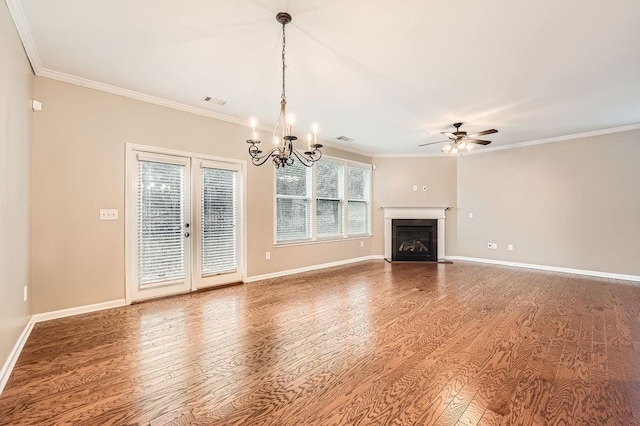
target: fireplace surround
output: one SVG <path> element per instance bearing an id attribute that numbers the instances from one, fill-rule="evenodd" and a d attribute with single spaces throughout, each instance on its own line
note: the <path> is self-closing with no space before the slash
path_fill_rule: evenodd
<path id="1" fill-rule="evenodd" d="M 431 220 L 430 224 L 435 230 L 435 237 L 430 253 L 433 255 L 425 261 L 444 261 L 445 257 L 445 213 L 448 207 L 382 207 L 384 214 L 384 237 L 385 251 L 384 256 L 386 260 L 390 261 L 399 260 L 394 258 L 393 220 L 409 220 L 413 221 L 426 219 Z M 409 246 L 414 243 L 413 252 L 419 251 L 424 251 L 417 242 L 424 244 L 420 238 L 407 238 Z M 423 222 L 405 222 L 408 223 L 419 224 Z M 403 222 L 397 222 L 398 225 Z M 413 242 L 414 239 L 418 241 Z"/>

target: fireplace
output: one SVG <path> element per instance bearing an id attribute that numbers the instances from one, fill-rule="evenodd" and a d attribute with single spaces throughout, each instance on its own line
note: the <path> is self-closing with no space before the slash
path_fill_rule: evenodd
<path id="1" fill-rule="evenodd" d="M 437 244 L 437 226 L 438 224 L 436 219 L 392 219 L 392 261 L 438 261 Z"/>
<path id="2" fill-rule="evenodd" d="M 446 256 L 445 245 L 445 223 L 447 207 L 384 207 L 384 250 L 384 258 L 389 261 L 397 260 L 394 251 L 401 247 L 396 245 L 394 227 L 391 223 L 399 224 L 405 223 L 409 226 L 430 227 L 430 237 L 408 235 L 403 231 L 415 231 L 419 233 L 425 231 L 424 229 L 410 230 L 403 230 L 401 237 L 409 240 L 402 248 L 402 252 L 413 260 L 417 258 L 421 260 L 444 261 Z M 425 252 L 429 253 L 428 259 L 425 259 Z M 423 239 L 430 243 L 425 243 Z M 425 245 L 426 249 L 420 245 Z"/>

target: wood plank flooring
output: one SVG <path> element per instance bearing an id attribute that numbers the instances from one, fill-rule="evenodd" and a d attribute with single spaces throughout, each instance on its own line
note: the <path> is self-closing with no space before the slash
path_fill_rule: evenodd
<path id="1" fill-rule="evenodd" d="M 371 261 L 288 277 L 171 298 L 37 324 L 22 353 L 0 401 L 0 424 L 169 425 L 205 424 L 212 425 L 513 425 L 640 425 L 640 287 L 637 283 L 459 262 L 452 264 L 389 264 L 383 261 Z"/>

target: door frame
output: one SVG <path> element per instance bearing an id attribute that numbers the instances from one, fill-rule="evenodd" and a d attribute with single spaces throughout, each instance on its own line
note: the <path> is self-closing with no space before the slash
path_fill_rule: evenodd
<path id="1" fill-rule="evenodd" d="M 241 281 L 245 283 L 247 276 L 247 210 L 247 161 L 187 151 L 151 146 L 125 142 L 125 198 L 124 202 L 125 234 L 125 301 L 127 305 L 133 303 L 131 286 L 135 284 L 135 253 L 136 249 L 135 228 L 136 215 L 135 206 L 130 203 L 132 194 L 137 194 L 137 177 L 136 170 L 137 153 L 168 155 L 179 157 L 188 158 L 193 168 L 198 160 L 211 161 L 239 165 L 239 190 L 240 194 L 239 209 L 240 221 L 238 231 L 238 241 L 242 244 L 238 254 L 238 264 L 241 274 Z M 193 171 L 189 177 L 190 189 L 195 187 L 193 180 L 195 175 Z M 192 276 L 191 292 L 198 289 L 193 285 L 194 280 Z M 191 250 L 193 254 L 191 265 L 195 260 L 195 250 Z M 193 217 L 194 196 L 192 193 L 192 217 Z M 192 244 L 195 239 L 191 238 Z"/>

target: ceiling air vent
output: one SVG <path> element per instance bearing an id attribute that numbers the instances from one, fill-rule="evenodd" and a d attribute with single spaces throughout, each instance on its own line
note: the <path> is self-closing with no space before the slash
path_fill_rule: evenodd
<path id="1" fill-rule="evenodd" d="M 206 96 L 201 99 L 204 102 L 217 105 L 224 105 L 228 102 L 225 100 L 208 96 Z"/>
<path id="2" fill-rule="evenodd" d="M 337 139 L 337 140 L 345 142 L 353 142 L 355 139 L 345 136 L 339 136 L 335 138 Z"/>

